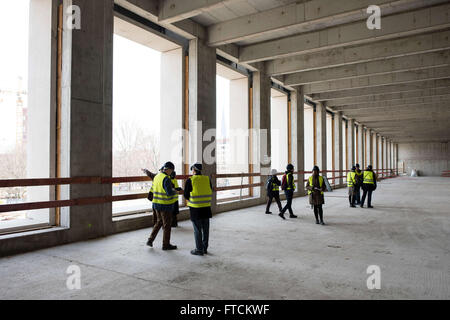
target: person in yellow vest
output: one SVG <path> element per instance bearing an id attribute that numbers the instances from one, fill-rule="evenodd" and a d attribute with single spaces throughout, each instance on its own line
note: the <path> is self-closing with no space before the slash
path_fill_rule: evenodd
<path id="1" fill-rule="evenodd" d="M 209 236 L 210 220 L 212 217 L 211 205 L 212 193 L 212 186 L 210 178 L 208 176 L 202 175 L 202 164 L 197 163 L 192 166 L 191 165 L 192 177 L 187 180 L 185 185 L 184 196 L 186 198 L 190 213 L 190 218 L 192 222 L 194 230 L 194 235 L 196 248 L 190 254 L 202 256 L 207 253 L 209 242 Z"/>
<path id="2" fill-rule="evenodd" d="M 268 179 L 266 184 L 266 188 L 268 200 L 266 208 L 266 214 L 271 214 L 270 209 L 271 204 L 273 200 L 274 199 L 275 199 L 278 206 L 280 212 L 282 211 L 282 207 L 279 194 L 279 191 L 281 183 L 277 176 L 277 172 L 276 168 L 271 170 L 271 175 Z"/>
<path id="3" fill-rule="evenodd" d="M 293 195 L 296 188 L 296 186 L 294 180 L 293 171 L 294 173 L 294 167 L 292 164 L 288 164 L 286 168 L 286 171 L 282 178 L 282 188 L 285 192 L 287 203 L 280 213 L 279 212 L 279 216 L 283 219 L 285 219 L 284 214 L 288 209 L 290 214 L 289 218 L 297 218 L 297 216 L 293 214 L 292 205 Z"/>
<path id="4" fill-rule="evenodd" d="M 178 213 L 179 215 L 179 209 L 178 194 L 180 194 L 183 190 L 180 186 L 179 188 L 178 182 L 176 178 L 176 173 L 177 172 L 173 171 L 170 177 L 174 188 L 177 192 L 178 193 L 174 196 L 177 200 L 174 204 L 172 220 L 172 225 L 170 225 L 174 228 L 178 227 L 177 218 Z"/>
<path id="5" fill-rule="evenodd" d="M 324 191 L 326 190 L 326 186 L 323 178 L 320 174 L 320 170 L 318 166 L 314 166 L 312 176 L 311 175 L 307 181 L 306 188 L 308 190 L 309 200 L 310 204 L 313 206 L 316 223 L 317 224 L 325 225 L 323 218 L 323 210 L 322 206 L 324 203 Z"/>
<path id="6" fill-rule="evenodd" d="M 367 195 L 368 199 L 368 208 L 374 208 L 371 204 L 372 196 L 372 192 L 376 189 L 377 177 L 375 173 L 374 173 L 371 165 L 369 165 L 363 174 L 363 186 L 362 184 L 363 191 L 363 195 L 361 201 L 360 207 L 363 208 L 366 197 Z"/>
<path id="7" fill-rule="evenodd" d="M 355 171 L 356 176 L 355 177 L 355 183 L 354 187 L 355 197 L 355 203 L 356 205 L 360 205 L 361 201 L 361 189 L 363 182 L 363 172 L 360 168 L 360 165 L 357 163 L 355 166 L 356 170 Z"/>
<path id="8" fill-rule="evenodd" d="M 355 189 L 356 183 L 356 171 L 355 173 L 356 168 L 354 165 L 349 173 L 348 172 L 347 178 L 347 182 L 349 199 L 350 207 L 356 207 L 355 203 L 356 199 L 356 187 Z"/>
<path id="9" fill-rule="evenodd" d="M 147 242 L 148 246 L 153 247 L 153 243 L 161 227 L 163 227 L 163 241 L 162 250 L 174 250 L 178 247 L 170 243 L 172 216 L 173 215 L 174 203 L 178 201 L 177 193 L 170 178 L 171 173 L 174 171 L 175 167 L 172 162 L 166 162 L 161 172 L 154 176 L 151 192 L 153 193 L 152 207 L 154 214 L 157 218 L 156 225 L 155 223 L 151 234 Z"/>

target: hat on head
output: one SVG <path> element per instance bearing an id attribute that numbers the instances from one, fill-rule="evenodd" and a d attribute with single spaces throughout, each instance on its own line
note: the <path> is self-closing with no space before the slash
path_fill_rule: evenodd
<path id="1" fill-rule="evenodd" d="M 372 170 L 372 165 L 368 165 L 368 167 L 366 167 L 370 170 Z"/>
<path id="2" fill-rule="evenodd" d="M 272 169 L 271 171 L 271 175 L 276 175 L 277 174 L 277 170 L 276 169 Z"/>
<path id="3" fill-rule="evenodd" d="M 318 166 L 314 166 L 312 171 L 320 171 L 320 170 Z"/>
<path id="4" fill-rule="evenodd" d="M 164 170 L 169 169 L 170 169 L 174 170 L 175 168 L 174 164 L 173 163 L 169 161 L 170 162 L 166 162 L 163 167 Z"/>
<path id="5" fill-rule="evenodd" d="M 288 164 L 286 168 L 288 170 L 293 170 L 294 168 L 295 167 L 291 164 Z"/>
<path id="6" fill-rule="evenodd" d="M 200 163 L 195 163 L 195 164 L 191 166 L 191 170 L 202 171 L 202 164 Z"/>
<path id="7" fill-rule="evenodd" d="M 361 167 L 360 166 L 358 163 L 354 166 L 357 168 Z"/>
<path id="8" fill-rule="evenodd" d="M 356 166 L 354 166 L 350 169 L 353 171 L 357 170 L 356 169 Z"/>

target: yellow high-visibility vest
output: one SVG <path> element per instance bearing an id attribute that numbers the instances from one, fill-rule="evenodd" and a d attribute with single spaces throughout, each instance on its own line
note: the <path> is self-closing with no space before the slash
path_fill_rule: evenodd
<path id="1" fill-rule="evenodd" d="M 163 185 L 165 177 L 170 178 L 167 174 L 163 173 L 158 173 L 153 180 L 153 185 L 152 183 L 151 191 L 153 194 L 153 203 L 166 205 L 170 205 L 178 201 L 178 197 L 176 194 L 176 197 L 167 195 Z"/>
<path id="2" fill-rule="evenodd" d="M 279 191 L 279 187 L 278 184 L 274 183 L 272 183 L 272 191 Z"/>
<path id="3" fill-rule="evenodd" d="M 295 182 L 293 176 L 293 174 L 291 173 L 287 173 L 286 176 L 286 180 L 287 186 L 286 190 L 296 190 L 296 187 Z M 293 187 L 291 189 L 291 186 L 289 184 L 289 176 L 292 176 L 292 183 Z"/>
<path id="4" fill-rule="evenodd" d="M 322 188 L 324 181 L 323 177 L 321 176 L 319 176 L 319 184 L 320 188 Z M 309 179 L 309 186 L 313 187 L 313 176 L 310 176 Z M 310 190 L 308 190 L 308 195 L 312 193 L 312 191 Z M 321 190 L 321 194 L 324 194 L 323 190 L 322 192 Z"/>
<path id="5" fill-rule="evenodd" d="M 363 183 L 366 184 L 374 184 L 374 173 L 371 171 L 364 171 L 364 178 Z"/>
<path id="6" fill-rule="evenodd" d="M 356 172 L 349 172 L 347 178 L 347 186 L 349 187 L 353 187 L 356 183 L 355 179 L 356 175 Z"/>
<path id="7" fill-rule="evenodd" d="M 190 178 L 192 183 L 192 191 L 190 192 L 190 196 L 188 202 L 188 207 L 198 208 L 209 207 L 211 206 L 212 192 L 211 186 L 210 184 L 210 180 L 208 176 L 200 175 L 195 175 Z"/>

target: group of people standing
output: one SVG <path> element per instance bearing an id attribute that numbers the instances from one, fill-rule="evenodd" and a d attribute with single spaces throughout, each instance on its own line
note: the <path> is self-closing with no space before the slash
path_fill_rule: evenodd
<path id="1" fill-rule="evenodd" d="M 266 183 L 266 188 L 268 199 L 265 214 L 271 214 L 270 209 L 271 204 L 275 198 L 280 212 L 279 215 L 282 219 L 287 219 L 283 216 L 288 210 L 291 218 L 297 218 L 292 209 L 292 200 L 296 187 L 293 175 L 294 173 L 294 167 L 292 164 L 288 164 L 284 175 L 283 175 L 281 183 L 277 176 L 277 172 L 274 168 Z M 326 189 L 324 178 L 320 174 L 320 170 L 318 166 L 314 166 L 312 174 L 307 181 L 306 188 L 308 190 L 309 202 L 314 210 L 315 219 L 317 224 L 325 225 L 323 217 L 324 192 Z M 287 202 L 284 208 L 282 208 L 279 191 L 280 191 L 280 187 L 285 193 Z"/>
<path id="2" fill-rule="evenodd" d="M 372 192 L 376 189 L 377 185 L 377 177 L 371 165 L 368 165 L 365 171 L 360 171 L 360 165 L 356 164 L 347 175 L 347 181 L 349 201 L 350 207 L 356 207 L 358 204 L 361 208 L 364 207 L 366 196 L 368 201 L 368 208 L 373 208 L 372 203 Z M 363 191 L 363 195 L 361 199 L 360 192 L 361 188 Z"/>
<path id="3" fill-rule="evenodd" d="M 153 243 L 162 226 L 163 229 L 163 250 L 176 250 L 177 246 L 170 244 L 171 232 L 171 228 L 177 226 L 178 202 L 178 194 L 184 195 L 190 210 L 190 218 L 193 225 L 196 248 L 190 254 L 203 256 L 202 255 L 207 254 L 209 239 L 209 222 L 212 217 L 211 205 L 212 193 L 212 185 L 209 176 L 202 175 L 202 164 L 198 163 L 191 166 L 191 176 L 186 182 L 184 190 L 178 186 L 176 178 L 175 167 L 172 162 L 166 162 L 158 174 L 154 174 L 144 168 L 143 170 L 153 181 L 151 189 L 149 193 L 149 198 L 152 202 L 152 207 L 154 214 L 155 220 L 152 232 L 147 242 L 148 246 L 153 247 Z"/>
<path id="4" fill-rule="evenodd" d="M 212 218 L 211 203 L 213 189 L 209 176 L 202 174 L 202 164 L 198 163 L 191 166 L 191 176 L 186 182 L 184 190 L 180 188 L 176 179 L 175 167 L 172 162 L 166 162 L 157 175 L 143 168 L 143 170 L 153 181 L 149 196 L 154 214 L 154 226 L 151 234 L 147 242 L 148 246 L 153 247 L 153 243 L 159 231 L 163 227 L 163 250 L 176 250 L 177 246 L 170 244 L 171 228 L 177 226 L 177 216 L 179 212 L 178 201 L 178 195 L 183 195 L 187 201 L 194 230 L 195 247 L 190 254 L 202 256 L 207 253 L 209 238 L 210 219 Z M 296 186 L 294 176 L 294 168 L 293 164 L 288 164 L 281 181 L 277 178 L 277 171 L 273 169 L 266 183 L 266 188 L 268 199 L 265 214 L 272 214 L 269 209 L 274 199 L 278 206 L 280 217 L 285 220 L 285 213 L 289 210 L 289 218 L 297 218 L 292 209 L 292 202 Z M 364 172 L 357 163 L 348 174 L 347 181 L 350 207 L 363 206 L 367 195 L 368 201 L 368 208 L 373 208 L 371 204 L 372 193 L 376 188 L 377 177 L 370 164 Z M 306 188 L 308 192 L 309 202 L 314 212 L 316 224 L 325 225 L 323 217 L 324 193 L 327 189 L 324 177 L 320 175 L 320 170 L 318 166 L 314 166 L 311 176 L 307 179 Z M 287 204 L 282 208 L 280 197 L 280 188 L 285 192 Z M 364 191 L 360 200 L 360 188 Z"/>

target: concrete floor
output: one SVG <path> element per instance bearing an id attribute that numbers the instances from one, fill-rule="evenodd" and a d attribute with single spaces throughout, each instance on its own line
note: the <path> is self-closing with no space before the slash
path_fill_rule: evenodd
<path id="1" fill-rule="evenodd" d="M 185 220 L 173 234 L 173 243 L 179 245 L 180 251 L 164 252 L 160 249 L 161 234 L 157 238 L 154 250 L 144 245 L 150 230 L 142 230 L 115 235 L 107 238 L 62 246 L 6 258 L 0 259 L 0 299 L 450 299 L 450 285 L 450 179 L 421 177 L 417 178 L 402 177 L 383 181 L 374 195 L 374 209 L 348 208 L 347 191 L 343 189 L 327 194 L 325 210 L 325 226 L 315 225 L 312 212 L 307 206 L 307 198 L 295 199 L 293 206 L 300 219 L 282 221 L 277 215 L 266 216 L 262 206 L 220 214 L 212 220 L 210 255 L 202 257 L 191 256 L 189 252 L 193 245 L 193 234 L 190 222 Z M 81 290 L 70 291 L 66 287 L 67 269 L 71 264 L 81 267 Z M 368 290 L 366 284 L 368 265 L 378 265 L 381 269 L 381 290 Z"/>

